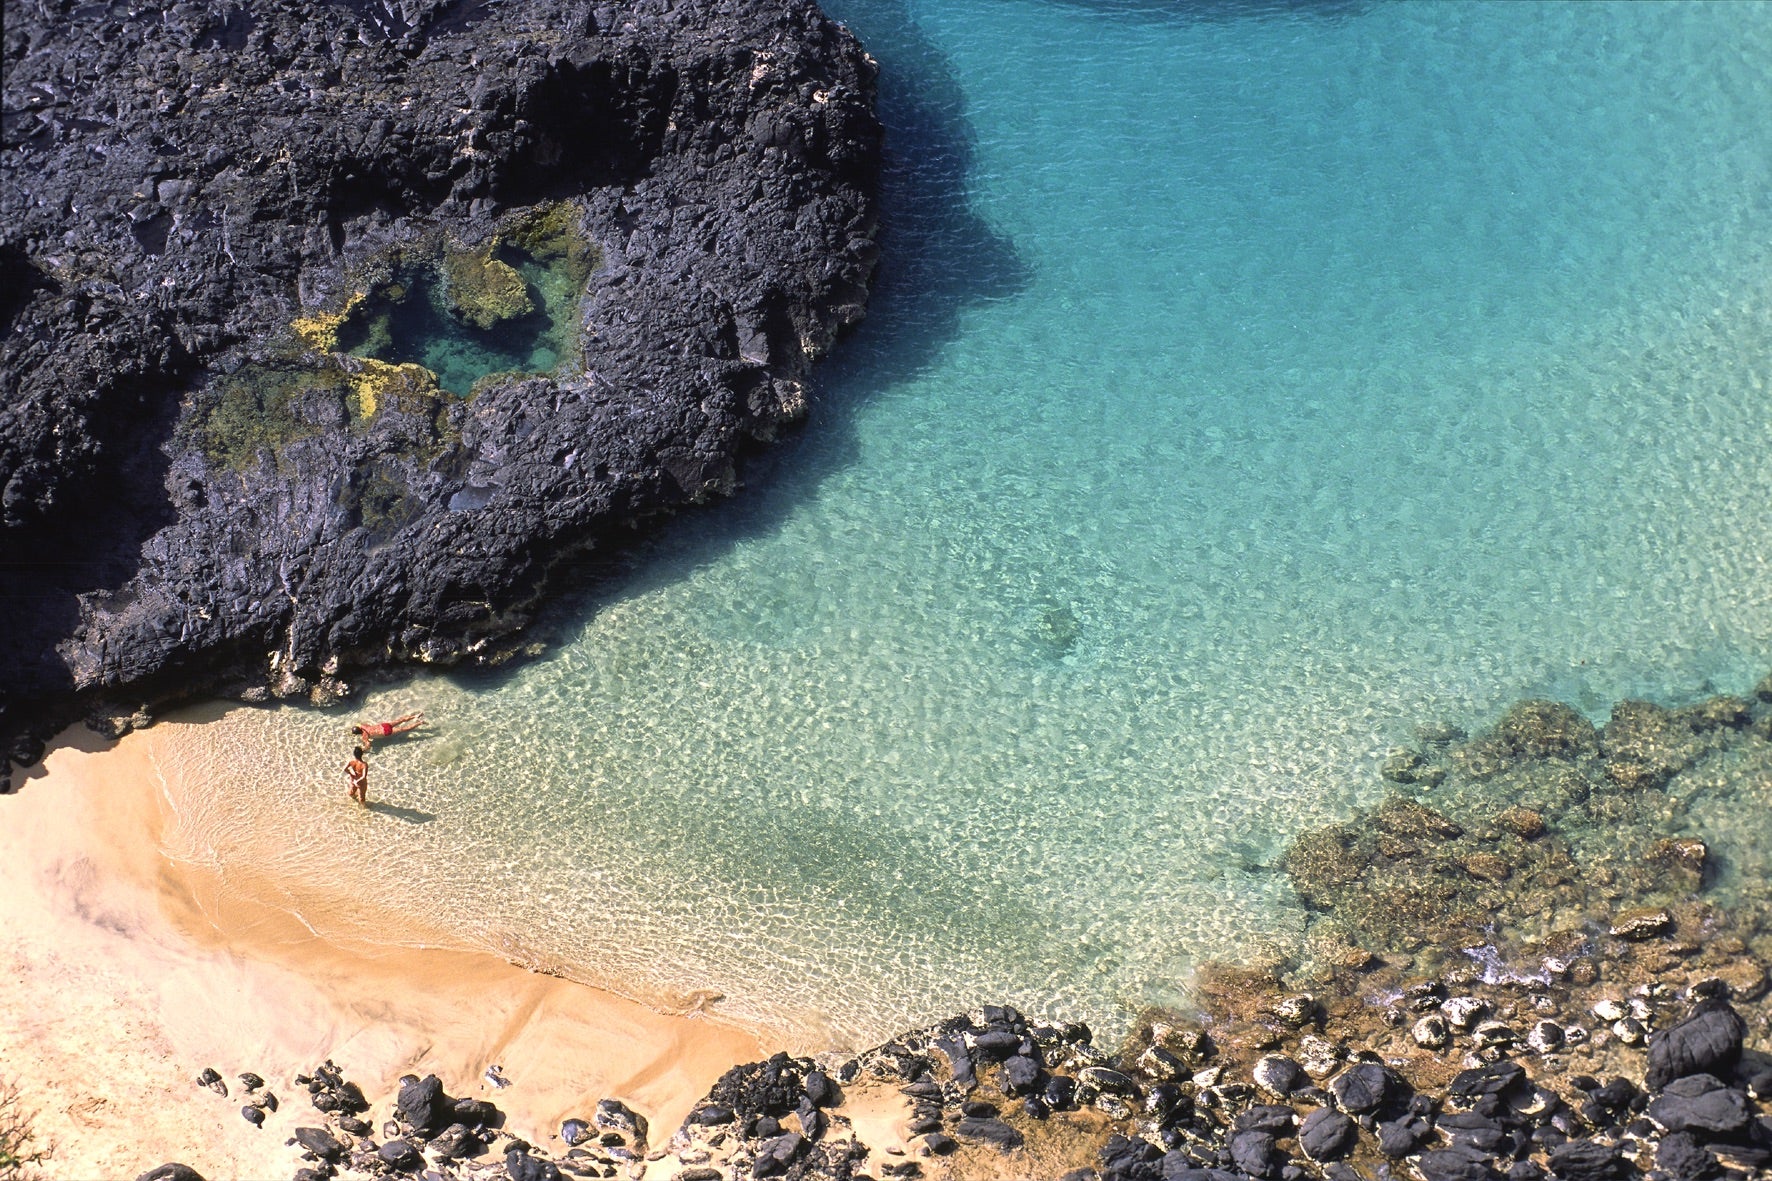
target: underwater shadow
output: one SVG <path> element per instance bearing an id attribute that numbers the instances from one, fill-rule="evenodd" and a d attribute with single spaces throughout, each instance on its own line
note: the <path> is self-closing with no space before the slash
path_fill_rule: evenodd
<path id="1" fill-rule="evenodd" d="M 369 811 L 411 824 L 426 824 L 434 822 L 438 819 L 437 815 L 413 808 L 394 805 L 381 802 L 373 802 L 366 805 Z"/>
<path id="2" fill-rule="evenodd" d="M 924 34 L 901 1 L 827 4 L 823 7 L 842 20 L 880 62 L 877 111 L 886 131 L 880 195 L 880 259 L 865 320 L 815 372 L 823 397 L 817 426 L 824 427 L 830 408 L 851 406 L 880 389 L 922 374 L 958 332 L 962 313 L 973 303 L 1010 298 L 1028 289 L 1033 273 L 1010 238 L 995 228 L 975 209 L 970 193 L 977 152 L 964 90 L 945 52 Z"/>
<path id="3" fill-rule="evenodd" d="M 742 489 L 736 496 L 602 539 L 595 551 L 560 562 L 559 595 L 526 632 L 527 637 L 549 643 L 579 627 L 603 605 L 675 580 L 696 567 L 716 560 L 741 542 L 773 535 L 830 475 L 852 465 L 861 453 L 854 422 L 876 395 L 927 372 L 958 333 L 966 310 L 979 303 L 1012 298 L 1029 288 L 1033 272 L 1010 240 L 976 210 L 969 191 L 978 153 L 962 86 L 945 52 L 924 34 L 901 0 L 823 4 L 824 9 L 850 28 L 880 63 L 877 111 L 886 131 L 880 193 L 880 259 L 864 321 L 844 337 L 813 372 L 813 409 L 805 426 L 740 458 Z M 454 678 L 494 687 L 516 670 L 507 667 L 455 671 Z"/>

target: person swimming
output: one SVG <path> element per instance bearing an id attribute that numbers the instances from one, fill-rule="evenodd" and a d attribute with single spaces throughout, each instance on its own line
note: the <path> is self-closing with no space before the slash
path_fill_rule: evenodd
<path id="1" fill-rule="evenodd" d="M 352 732 L 361 742 L 365 749 L 370 749 L 376 739 L 409 732 L 424 724 L 423 710 L 386 722 L 357 723 L 352 728 Z"/>

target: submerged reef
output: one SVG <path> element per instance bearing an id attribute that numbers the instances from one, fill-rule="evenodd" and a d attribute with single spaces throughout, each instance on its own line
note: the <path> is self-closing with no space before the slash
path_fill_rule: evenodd
<path id="1" fill-rule="evenodd" d="M 804 413 L 806 369 L 863 313 L 873 266 L 880 129 L 872 111 L 875 63 L 809 0 L 704 0 L 620 6 L 551 0 L 515 5 L 446 0 L 379 6 L 309 0 L 243 6 L 204 0 L 146 9 L 52 1 L 7 6 L 0 234 L 0 581 L 10 625 L 0 631 L 0 761 L 33 762 L 43 734 L 87 711 L 125 719 L 146 702 L 211 689 L 337 698 L 354 672 L 389 663 L 496 660 L 548 590 L 555 565 L 654 514 L 731 490 L 741 454 Z"/>
<path id="2" fill-rule="evenodd" d="M 1719 696 L 1679 710 L 1630 699 L 1617 704 L 1603 727 L 1558 703 L 1528 700 L 1511 708 L 1490 731 L 1469 741 L 1455 732 L 1428 729 L 1419 746 L 1395 750 L 1382 771 L 1394 791 L 1376 807 L 1351 821 L 1303 835 L 1286 854 L 1285 868 L 1302 901 L 1319 912 L 1310 934 L 1320 944 L 1431 960 L 1437 948 L 1491 944 L 1576 964 L 1597 931 L 1633 940 L 1680 932 L 1685 954 L 1698 954 L 1711 929 L 1699 913 L 1678 917 L 1710 886 L 1719 888 L 1755 927 L 1772 917 L 1763 884 L 1772 868 L 1772 728 L 1772 681 L 1750 698 Z M 1711 833 L 1734 838 L 1720 863 L 1713 852 Z"/>

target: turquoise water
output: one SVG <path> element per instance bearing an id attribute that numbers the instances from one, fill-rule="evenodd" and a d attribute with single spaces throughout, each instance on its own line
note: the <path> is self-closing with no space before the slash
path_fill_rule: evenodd
<path id="1" fill-rule="evenodd" d="M 653 999 L 718 991 L 717 1010 L 816 1039 L 863 1041 L 988 998 L 1123 1028 L 1140 1004 L 1176 999 L 1191 965 L 1208 956 L 1301 955 L 1302 915 L 1274 861 L 1294 833 L 1378 795 L 1377 763 L 1422 720 L 1479 725 L 1520 695 L 1552 695 L 1594 712 L 1629 694 L 1673 702 L 1750 685 L 1772 664 L 1772 410 L 1772 8 L 1746 5 L 1349 5 L 1258 8 L 1013 0 L 833 3 L 878 56 L 891 146 L 883 271 L 870 319 L 823 370 L 808 429 L 753 464 L 738 500 L 681 518 L 555 619 L 542 656 L 498 677 L 431 678 L 369 699 L 363 714 L 429 710 L 423 738 L 377 752 L 372 791 L 390 810 L 359 816 L 343 804 L 342 716 L 295 709 L 237 711 L 187 750 L 181 855 L 276 867 L 414 912 L 465 942 Z"/>
<path id="2" fill-rule="evenodd" d="M 513 266 L 523 279 L 535 311 L 491 329 L 479 329 L 463 322 L 452 310 L 446 287 L 433 264 L 414 266 L 402 275 L 401 299 L 389 300 L 379 288 L 366 311 L 353 316 L 340 332 L 340 345 L 351 354 L 396 363 L 416 363 L 435 372 L 441 389 L 465 397 L 479 379 L 496 374 L 553 372 L 574 336 L 563 329 L 576 316 L 576 294 L 561 289 L 561 276 L 528 256 L 507 247 L 498 260 Z"/>

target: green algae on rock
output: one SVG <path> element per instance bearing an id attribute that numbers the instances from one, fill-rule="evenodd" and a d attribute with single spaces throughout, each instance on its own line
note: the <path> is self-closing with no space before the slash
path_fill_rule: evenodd
<path id="1" fill-rule="evenodd" d="M 238 471 L 267 453 L 275 460 L 290 443 L 319 434 L 325 428 L 342 424 L 348 415 L 346 400 L 349 391 L 346 376 L 335 364 L 290 361 L 248 366 L 214 381 L 193 398 L 193 409 L 188 418 L 192 440 L 205 456 L 223 468 Z"/>
<path id="2" fill-rule="evenodd" d="M 442 260 L 445 298 L 451 311 L 474 328 L 490 331 L 508 322 L 528 316 L 537 310 L 521 274 L 510 264 L 494 256 L 492 247 L 478 250 L 445 249 Z"/>
<path id="3" fill-rule="evenodd" d="M 1301 899 L 1318 913 L 1316 930 L 1377 954 L 1414 954 L 1461 946 L 1541 947 L 1584 931 L 1641 934 L 1678 928 L 1679 909 L 1704 901 L 1699 892 L 1717 883 L 1718 869 L 1701 811 L 1711 799 L 1735 796 L 1772 781 L 1767 703 L 1719 695 L 1679 710 L 1633 700 L 1619 702 L 1602 728 L 1557 702 L 1527 701 L 1513 707 L 1490 731 L 1468 741 L 1445 741 L 1393 754 L 1384 772 L 1399 790 L 1349 822 L 1305 833 L 1293 843 L 1284 864 Z M 1751 864 L 1766 856 L 1751 840 L 1724 855 L 1738 881 L 1758 876 Z M 1744 891 L 1727 902 L 1743 908 L 1748 928 L 1759 928 L 1764 901 Z M 1639 921 L 1645 914 L 1667 915 L 1665 922 Z"/>
<path id="4" fill-rule="evenodd" d="M 434 374 L 439 389 L 467 397 L 486 379 L 562 373 L 568 362 L 581 357 L 581 306 L 586 282 L 601 255 L 578 226 L 584 211 L 574 203 L 562 201 L 518 211 L 484 242 L 472 246 L 435 234 L 360 268 L 362 290 L 352 293 L 339 313 L 313 313 L 293 325 L 312 347 L 388 364 L 421 365 Z"/>

